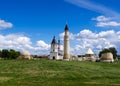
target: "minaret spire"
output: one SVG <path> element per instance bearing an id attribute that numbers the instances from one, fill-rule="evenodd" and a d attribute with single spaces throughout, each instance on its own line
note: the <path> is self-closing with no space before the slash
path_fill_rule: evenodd
<path id="1" fill-rule="evenodd" d="M 68 30 L 68 25 L 66 24 L 65 28 L 65 32 L 67 30 L 68 32 L 69 28 Z"/>
<path id="2" fill-rule="evenodd" d="M 69 31 L 67 23 L 65 26 L 65 30 L 64 41 L 64 59 L 69 60 L 70 59 L 70 55 L 69 44 Z"/>

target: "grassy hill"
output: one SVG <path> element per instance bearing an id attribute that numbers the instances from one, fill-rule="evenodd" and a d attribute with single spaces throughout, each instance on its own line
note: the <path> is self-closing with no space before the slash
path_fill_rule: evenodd
<path id="1" fill-rule="evenodd" d="M 43 59 L 41 60 L 5 60 L 0 60 L 0 86 L 96 86 L 119 86 L 120 84 L 120 61 L 116 62 L 112 64 L 108 63 L 102 63 L 88 62 L 70 61 L 62 61 L 44 60 Z"/>

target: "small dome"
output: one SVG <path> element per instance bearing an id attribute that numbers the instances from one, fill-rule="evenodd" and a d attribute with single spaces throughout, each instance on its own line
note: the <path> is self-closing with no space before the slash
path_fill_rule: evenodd
<path id="1" fill-rule="evenodd" d="M 27 51 L 25 51 L 20 54 L 24 55 L 29 55 L 31 54 Z"/>
<path id="2" fill-rule="evenodd" d="M 93 51 L 89 48 L 87 52 L 85 53 L 88 54 L 94 54 Z"/>
<path id="3" fill-rule="evenodd" d="M 22 52 L 20 56 L 19 55 L 18 59 L 29 59 L 29 60 L 33 59 L 33 58 L 28 51 L 23 51 L 25 52 Z"/>

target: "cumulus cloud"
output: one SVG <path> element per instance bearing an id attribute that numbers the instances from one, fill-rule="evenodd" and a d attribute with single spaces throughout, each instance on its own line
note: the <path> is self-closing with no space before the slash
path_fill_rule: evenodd
<path id="1" fill-rule="evenodd" d="M 44 41 L 40 40 L 41 41 L 37 41 L 37 46 L 42 50 L 43 49 L 44 50 L 48 50 L 50 47 L 50 45 L 45 43 Z"/>
<path id="2" fill-rule="evenodd" d="M 103 21 L 101 22 L 105 21 L 108 21 L 112 18 L 108 17 L 108 18 L 104 16 L 99 16 L 95 18 L 92 18 L 92 20 L 95 20 L 100 22 Z"/>
<path id="3" fill-rule="evenodd" d="M 110 21 L 108 22 L 98 22 L 96 26 L 101 27 L 106 27 L 111 26 L 115 27 L 120 26 L 120 23 L 119 23 L 115 21 Z"/>
<path id="4" fill-rule="evenodd" d="M 115 21 L 113 18 L 109 17 L 101 16 L 99 16 L 95 18 L 92 18 L 92 20 L 96 20 L 97 24 L 95 25 L 98 27 L 116 27 L 120 26 L 120 22 Z"/>
<path id="5" fill-rule="evenodd" d="M 34 45 L 32 43 L 31 39 L 29 37 L 19 34 L 10 34 L 6 35 L 0 35 L 0 41 L 1 39 L 0 45 L 0 49 L 14 49 L 20 51 L 24 52 L 22 51 L 28 51 L 32 54 L 45 54 L 49 52 L 50 46 L 50 45 L 41 40 L 40 41 L 36 41 L 38 42 Z"/>
<path id="6" fill-rule="evenodd" d="M 13 26 L 14 25 L 10 22 L 6 22 L 5 20 L 0 20 L 0 29 L 12 28 Z"/>
<path id="7" fill-rule="evenodd" d="M 102 14 L 102 15 L 111 16 L 114 18 L 116 18 L 118 21 L 120 18 L 120 13 L 108 8 L 107 6 L 103 6 L 103 5 L 98 3 L 98 2 L 93 1 L 95 0 L 64 0 L 67 2 L 82 8 L 94 11 Z"/>
<path id="8" fill-rule="evenodd" d="M 64 33 L 60 33 L 59 35 L 62 41 L 64 38 L 65 33 L 63 32 Z M 74 39 L 74 35 L 71 33 L 69 33 L 69 37 L 72 41 Z"/>
<path id="9" fill-rule="evenodd" d="M 87 49 L 91 48 L 95 53 L 95 54 L 99 54 L 97 53 L 104 48 L 112 47 L 116 47 L 118 49 L 118 53 L 120 53 L 120 43 L 119 45 L 120 41 L 120 31 L 115 32 L 114 30 L 102 31 L 98 33 L 96 33 L 88 29 L 87 29 L 80 31 L 81 32 L 75 34 L 71 33 L 72 34 L 71 37 L 73 39 L 70 39 L 71 51 L 74 54 L 85 54 L 87 50 Z M 36 41 L 36 43 L 34 44 L 32 43 L 31 38 L 28 37 L 24 35 L 20 34 L 9 34 L 7 35 L 0 35 L 0 49 L 13 49 L 18 50 L 23 52 L 24 51 L 28 51 L 32 54 L 49 54 L 50 50 L 50 44 L 47 44 L 45 41 L 41 40 Z M 63 38 L 65 36 L 62 36 L 62 40 Z"/>
<path id="10" fill-rule="evenodd" d="M 104 49 L 105 48 L 114 47 L 118 49 L 119 53 L 120 53 L 119 47 L 120 49 L 120 43 L 119 45 L 120 41 L 120 31 L 116 32 L 114 30 L 102 31 L 98 33 L 96 33 L 88 29 L 86 29 L 79 32 L 80 33 L 73 34 L 73 38 L 74 37 L 72 41 L 71 39 L 71 50 L 72 48 L 71 52 L 75 54 L 85 54 L 87 50 L 87 49 L 91 48 L 95 53 L 96 54 L 98 54 L 100 50 Z"/>
<path id="11" fill-rule="evenodd" d="M 93 39 L 97 38 L 97 34 L 93 33 L 91 33 L 93 32 L 87 29 L 84 30 L 80 31 L 79 33 L 75 35 L 78 39 L 76 40 L 79 40 L 79 38 L 92 39 Z"/>

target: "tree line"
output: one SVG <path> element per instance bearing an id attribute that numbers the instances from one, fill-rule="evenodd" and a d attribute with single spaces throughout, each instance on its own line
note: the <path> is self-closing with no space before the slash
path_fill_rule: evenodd
<path id="1" fill-rule="evenodd" d="M 2 49 L 4 50 L 0 50 L 0 58 L 3 59 L 16 59 L 20 56 L 20 52 L 18 51 L 13 50 L 13 49 L 8 50 L 6 49 Z"/>
<path id="2" fill-rule="evenodd" d="M 4 50 L 0 50 L 0 58 L 3 59 L 16 59 L 20 56 L 20 52 L 12 49 L 8 50 L 6 49 L 2 49 Z M 112 47 L 108 48 L 106 48 L 101 51 L 100 50 L 99 56 L 100 58 L 102 54 L 107 52 L 111 52 L 113 54 L 113 58 L 116 59 L 117 55 L 117 51 L 116 48 Z"/>

